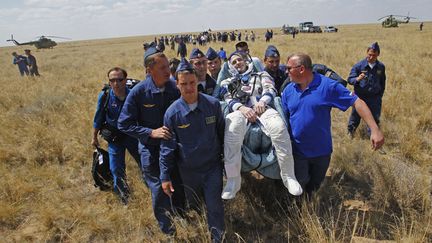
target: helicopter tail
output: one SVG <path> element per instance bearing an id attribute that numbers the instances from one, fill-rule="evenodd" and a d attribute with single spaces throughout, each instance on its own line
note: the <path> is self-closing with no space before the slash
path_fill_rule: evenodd
<path id="1" fill-rule="evenodd" d="M 21 45 L 19 42 L 14 39 L 12 33 L 11 35 L 11 39 L 5 41 L 11 41 L 16 45 Z"/>

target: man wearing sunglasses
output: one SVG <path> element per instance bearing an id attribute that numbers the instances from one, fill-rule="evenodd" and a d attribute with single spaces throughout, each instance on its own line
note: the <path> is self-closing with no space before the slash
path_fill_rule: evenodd
<path id="1" fill-rule="evenodd" d="M 127 71 L 118 67 L 114 67 L 108 71 L 107 76 L 108 76 L 110 88 L 106 91 L 102 91 L 99 95 L 97 109 L 94 118 L 94 127 L 92 145 L 96 147 L 100 146 L 98 139 L 98 134 L 102 131 L 101 135 L 106 139 L 108 143 L 109 163 L 111 172 L 113 176 L 114 191 L 119 197 L 123 204 L 127 204 L 128 202 L 130 191 L 126 179 L 125 154 L 126 148 L 140 166 L 140 157 L 138 153 L 138 141 L 134 138 L 128 136 L 122 133 L 118 129 L 118 118 L 126 98 L 130 91 L 126 86 Z M 103 131 L 107 131 L 109 135 L 107 136 Z"/>
<path id="2" fill-rule="evenodd" d="M 174 185 L 177 189 L 170 198 L 163 192 L 160 179 L 159 154 L 161 140 L 166 140 L 172 137 L 171 131 L 163 125 L 163 117 L 167 109 L 180 95 L 175 83 L 170 80 L 170 71 L 168 59 L 154 44 L 146 50 L 144 57 L 144 65 L 147 71 L 146 79 L 138 84 L 131 92 L 127 98 L 119 118 L 119 129 L 123 132 L 139 140 L 139 152 L 141 156 L 141 161 L 143 176 L 152 194 L 152 204 L 155 216 L 163 233 L 170 235 L 175 234 L 175 229 L 167 213 L 173 213 L 177 208 L 182 208 L 184 200 L 182 188 L 178 186 L 181 182 L 176 167 L 172 171 L 171 178 Z"/>
<path id="3" fill-rule="evenodd" d="M 312 71 L 312 63 L 311 59 L 307 54 L 300 53 L 288 56 L 287 69 L 291 82 L 286 86 L 282 94 L 282 107 L 286 117 L 289 122 L 289 130 L 291 137 L 294 160 L 295 173 L 296 177 L 303 188 L 309 195 L 320 187 L 329 166 L 332 150 L 331 123 L 331 109 L 335 107 L 345 111 L 352 105 L 372 130 L 371 137 L 372 148 L 375 150 L 379 149 L 384 143 L 384 137 L 365 102 L 352 93 L 336 81 L 319 74 Z"/>

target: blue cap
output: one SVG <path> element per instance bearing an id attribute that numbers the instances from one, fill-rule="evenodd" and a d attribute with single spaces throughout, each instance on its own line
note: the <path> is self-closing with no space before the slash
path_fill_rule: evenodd
<path id="1" fill-rule="evenodd" d="M 380 52 L 380 48 L 378 44 L 378 42 L 376 42 L 372 44 L 371 45 L 368 49 L 371 49 L 379 53 Z"/>
<path id="2" fill-rule="evenodd" d="M 144 54 L 144 61 L 150 56 L 157 53 L 162 52 L 156 44 L 157 43 L 152 42 L 148 47 Z"/>
<path id="3" fill-rule="evenodd" d="M 187 58 L 182 58 L 176 70 L 176 73 L 182 71 L 187 71 L 185 70 L 191 71 L 195 70 L 194 69 L 192 65 L 185 59 Z"/>
<path id="4" fill-rule="evenodd" d="M 201 52 L 198 48 L 194 48 L 191 53 L 189 58 L 191 59 L 200 58 L 205 56 L 202 51 Z"/>
<path id="5" fill-rule="evenodd" d="M 275 46 L 271 45 L 269 45 L 266 50 L 265 53 L 265 57 L 280 57 L 280 56 L 279 52 Z"/>
<path id="6" fill-rule="evenodd" d="M 209 47 L 209 49 L 207 51 L 206 55 L 207 59 L 212 60 L 218 58 L 219 56 L 218 54 L 213 48 Z"/>

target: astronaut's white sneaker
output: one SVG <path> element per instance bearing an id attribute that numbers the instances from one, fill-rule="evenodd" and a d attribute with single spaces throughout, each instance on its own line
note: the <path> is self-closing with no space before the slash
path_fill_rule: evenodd
<path id="1" fill-rule="evenodd" d="M 295 196 L 298 196 L 302 194 L 303 192 L 301 185 L 299 184 L 297 180 L 291 177 L 287 176 L 284 179 L 283 177 L 283 182 L 286 188 L 288 189 L 289 193 Z"/>
<path id="2" fill-rule="evenodd" d="M 232 177 L 227 179 L 227 182 L 225 187 L 223 190 L 222 195 L 222 199 L 227 200 L 229 200 L 235 198 L 237 192 L 240 190 L 241 186 L 241 176 L 236 176 L 238 177 Z"/>

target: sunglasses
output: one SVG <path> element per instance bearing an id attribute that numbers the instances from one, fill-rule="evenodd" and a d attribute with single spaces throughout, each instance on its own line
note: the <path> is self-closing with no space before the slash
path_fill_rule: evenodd
<path id="1" fill-rule="evenodd" d="M 109 79 L 109 82 L 113 83 L 116 82 L 120 83 L 121 82 L 125 80 L 125 78 L 112 78 L 114 79 Z"/>
<path id="2" fill-rule="evenodd" d="M 286 67 L 288 72 L 290 72 L 291 69 L 297 68 L 303 66 L 301 65 L 297 65 L 299 66 L 290 67 L 288 66 Z"/>

